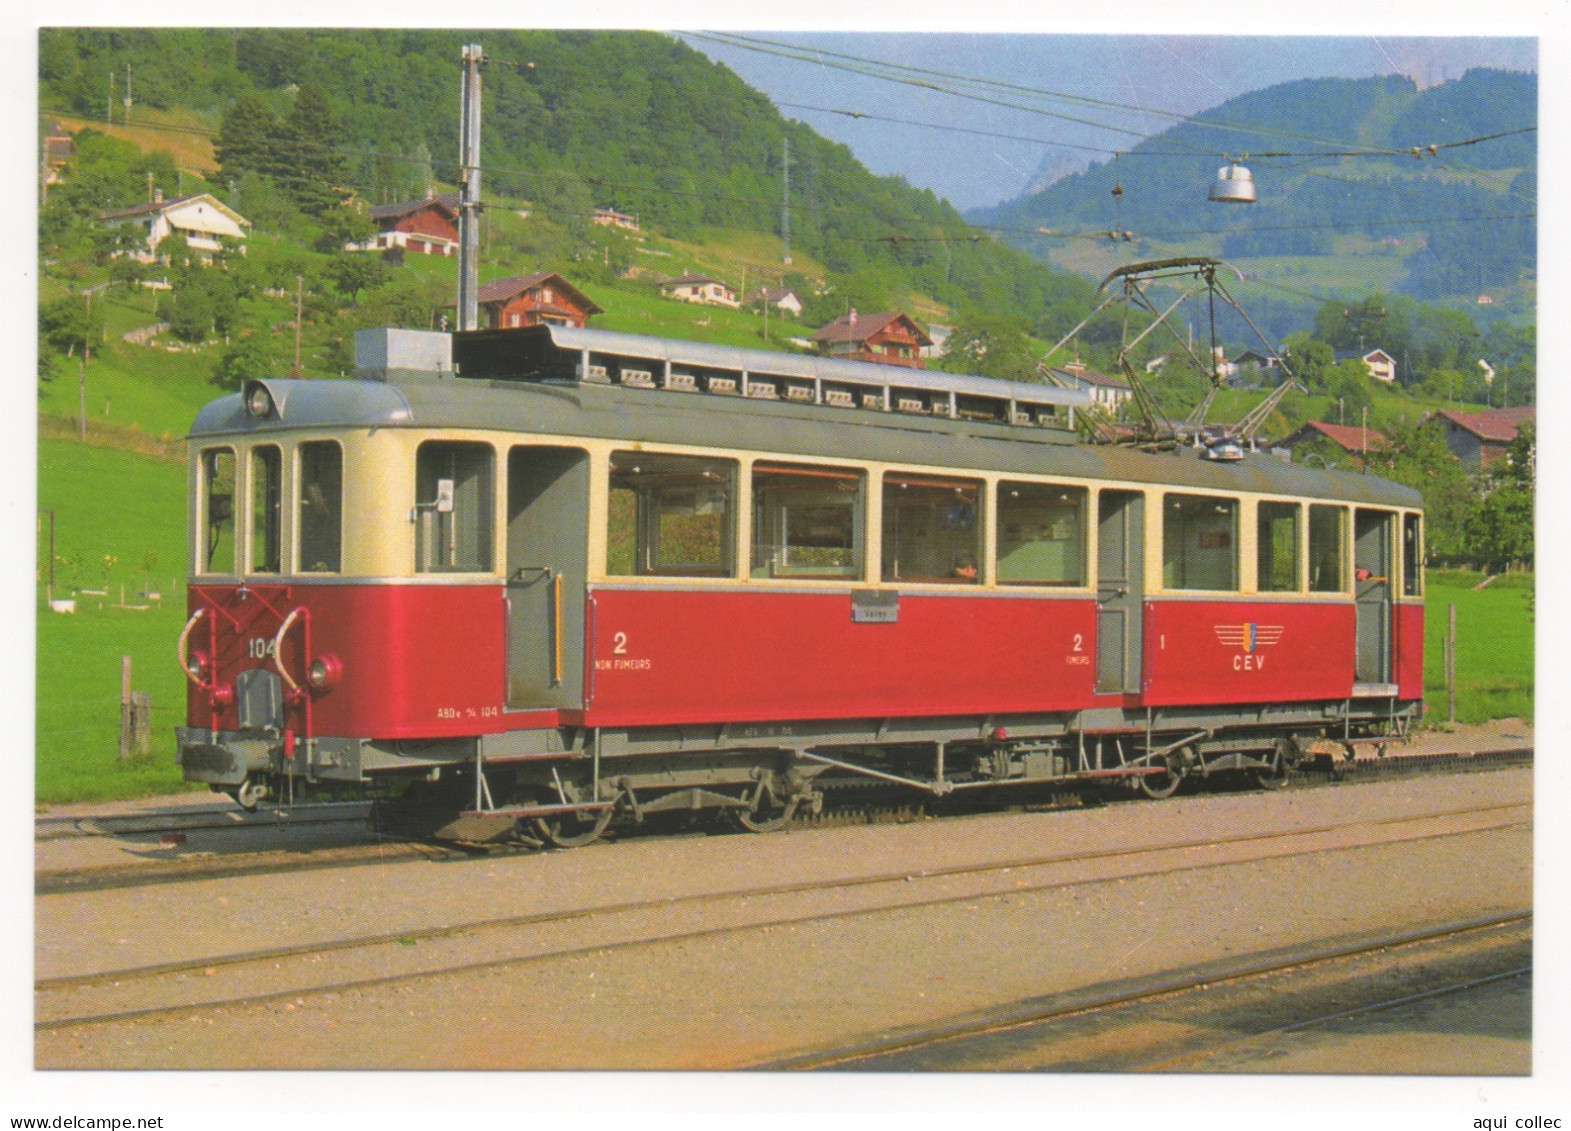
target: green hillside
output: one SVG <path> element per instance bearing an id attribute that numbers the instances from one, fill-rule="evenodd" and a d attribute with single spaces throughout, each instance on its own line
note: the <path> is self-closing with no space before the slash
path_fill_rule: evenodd
<path id="1" fill-rule="evenodd" d="M 1138 144 L 1128 152 L 1020 200 L 967 214 L 975 222 L 1025 229 L 1045 227 L 1068 233 L 1121 226 L 1134 232 L 1146 257 L 1207 253 L 1233 261 L 1263 279 L 1285 284 L 1309 274 L 1318 293 L 1357 297 L 1374 290 L 1473 303 L 1481 292 L 1493 298 L 1489 314 L 1531 315 L 1536 258 L 1537 75 L 1476 69 L 1456 80 L 1421 92 L 1404 76 L 1301 80 L 1246 94 Z M 1219 166 L 1229 156 L 1242 160 L 1253 173 L 1259 201 L 1246 205 L 1208 203 L 1205 197 Z M 1087 254 L 1082 242 L 1012 235 L 1014 241 L 1055 262 L 1069 265 Z M 1363 241 L 1363 254 L 1349 255 L 1351 240 Z M 1102 263 L 1116 249 L 1102 244 Z"/>

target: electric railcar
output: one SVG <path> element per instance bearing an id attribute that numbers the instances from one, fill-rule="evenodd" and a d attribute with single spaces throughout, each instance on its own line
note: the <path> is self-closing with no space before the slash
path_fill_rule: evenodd
<path id="1" fill-rule="evenodd" d="M 1318 743 L 1402 734 L 1420 713 L 1422 692 L 1422 507 L 1417 492 L 1373 477 L 1295 465 L 1276 454 L 1182 445 L 1163 450 L 1082 442 L 1072 428 L 1082 393 L 873 363 L 726 348 L 602 331 L 554 326 L 468 333 L 361 332 L 355 380 L 258 380 L 202 409 L 190 433 L 190 605 L 178 652 L 189 682 L 187 725 L 177 731 L 183 773 L 248 805 L 346 785 L 421 799 L 451 817 L 442 835 L 482 840 L 516 835 L 568 845 L 595 838 L 611 820 L 710 808 L 761 831 L 859 781 L 935 798 L 964 791 L 1112 782 L 1164 797 L 1186 776 L 1242 771 L 1273 785 Z"/>

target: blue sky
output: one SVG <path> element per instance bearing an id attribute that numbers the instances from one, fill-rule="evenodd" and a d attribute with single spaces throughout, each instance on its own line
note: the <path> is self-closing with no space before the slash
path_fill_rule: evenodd
<path id="1" fill-rule="evenodd" d="M 1251 90 L 1306 77 L 1358 77 L 1404 72 L 1424 87 L 1455 77 L 1474 65 L 1537 71 L 1539 46 L 1534 38 L 1343 36 L 1102 35 L 755 31 L 747 36 L 967 76 L 987 78 L 1162 111 L 1193 114 Z M 1020 194 L 1044 162 L 1106 160 L 1111 154 L 1079 148 L 1128 149 L 1144 134 L 1159 132 L 1172 120 L 1125 111 L 1050 103 L 1060 112 L 1136 132 L 1128 133 L 978 102 L 801 61 L 687 36 L 688 43 L 729 67 L 780 105 L 782 112 L 849 146 L 874 173 L 901 175 L 914 185 L 930 188 L 962 209 L 993 204 Z M 1008 138 L 977 136 L 803 108 L 820 107 L 1012 135 Z"/>

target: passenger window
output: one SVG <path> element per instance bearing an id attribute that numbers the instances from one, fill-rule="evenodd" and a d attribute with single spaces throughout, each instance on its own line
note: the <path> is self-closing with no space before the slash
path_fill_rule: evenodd
<path id="1" fill-rule="evenodd" d="M 830 578 L 859 577 L 862 573 L 863 472 L 852 470 L 758 463 L 753 467 L 753 550 L 751 570 L 753 578 Z"/>
<path id="2" fill-rule="evenodd" d="M 1084 488 L 1000 481 L 997 498 L 997 580 L 999 584 L 1078 586 L 1085 585 L 1086 512 L 1087 492 Z"/>
<path id="3" fill-rule="evenodd" d="M 1175 590 L 1235 591 L 1238 587 L 1237 551 L 1237 499 L 1170 494 L 1165 497 L 1163 530 L 1164 564 L 1164 588 Z"/>
<path id="4" fill-rule="evenodd" d="M 617 452 L 612 455 L 608 498 L 607 573 L 616 576 L 675 576 L 730 577 L 735 576 L 733 505 L 737 467 L 735 461 L 634 452 Z"/>
<path id="5" fill-rule="evenodd" d="M 1257 514 L 1257 584 L 1259 592 L 1296 592 L 1299 587 L 1300 536 L 1299 531 L 1300 505 L 1293 503 L 1261 502 Z"/>
<path id="6" fill-rule="evenodd" d="M 281 451 L 276 445 L 254 447 L 250 455 L 250 556 L 249 571 L 256 573 L 279 573 L 281 568 L 281 480 L 282 464 Z"/>
<path id="7" fill-rule="evenodd" d="M 230 574 L 235 572 L 234 518 L 235 454 L 231 448 L 204 449 L 201 459 L 201 512 L 197 567 L 199 573 Z"/>
<path id="8" fill-rule="evenodd" d="M 416 528 L 416 572 L 488 572 L 492 569 L 494 453 L 488 444 L 436 441 L 423 443 L 417 451 L 415 524 Z"/>
<path id="9" fill-rule="evenodd" d="M 1347 534 L 1347 513 L 1345 508 L 1327 505 L 1312 504 L 1309 508 L 1309 540 L 1310 592 L 1342 592 L 1346 590 Z"/>
<path id="10" fill-rule="evenodd" d="M 341 570 L 342 451 L 335 441 L 315 441 L 302 444 L 299 449 L 299 513 L 298 530 L 299 562 L 301 571 L 335 573 Z"/>
<path id="11" fill-rule="evenodd" d="M 1403 597 L 1420 597 L 1423 592 L 1423 562 L 1422 515 L 1408 514 L 1403 517 Z"/>
<path id="12" fill-rule="evenodd" d="M 980 524 L 978 520 L 979 482 L 943 479 L 917 475 L 891 474 L 884 479 L 883 500 L 882 578 L 886 581 L 911 581 L 974 584 L 980 583 Z"/>

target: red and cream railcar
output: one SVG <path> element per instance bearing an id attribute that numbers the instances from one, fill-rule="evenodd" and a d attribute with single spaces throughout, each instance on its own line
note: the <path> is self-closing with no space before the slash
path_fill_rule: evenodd
<path id="1" fill-rule="evenodd" d="M 321 784 L 420 781 L 413 791 L 466 813 L 455 835 L 485 836 L 522 822 L 558 844 L 591 838 L 614 816 L 713 806 L 752 828 L 770 827 L 835 785 L 872 780 L 940 796 L 960 790 L 1105 778 L 1164 795 L 1185 775 L 1241 769 L 1275 781 L 1317 740 L 1399 733 L 1419 713 L 1422 691 L 1422 518 L 1418 493 L 1372 477 L 1294 466 L 1275 456 L 1186 446 L 1161 452 L 1079 442 L 1069 425 L 1084 394 L 1035 386 L 562 327 L 452 335 L 387 330 L 361 335 L 361 375 L 349 381 L 260 380 L 204 409 L 190 433 L 192 577 L 180 658 L 189 678 L 188 725 L 178 732 L 184 773 L 251 804 Z"/>

